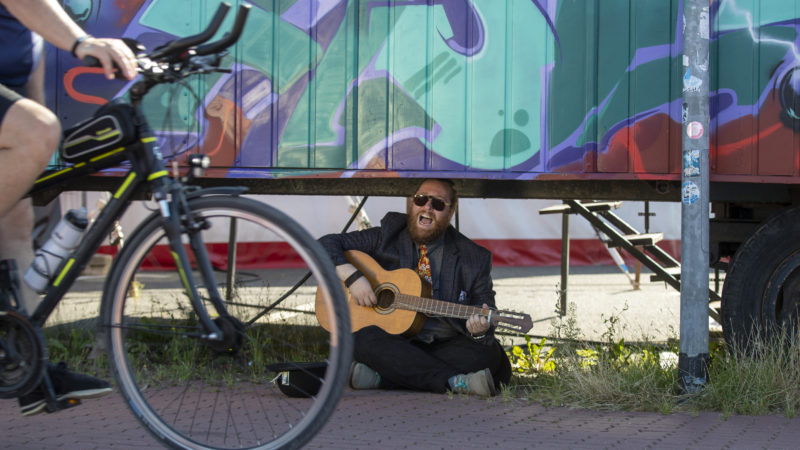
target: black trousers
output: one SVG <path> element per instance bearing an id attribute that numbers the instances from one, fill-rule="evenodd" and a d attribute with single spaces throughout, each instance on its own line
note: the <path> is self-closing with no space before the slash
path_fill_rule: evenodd
<path id="1" fill-rule="evenodd" d="M 499 343 L 495 341 L 490 345 L 478 342 L 469 337 L 460 335 L 444 341 L 436 341 L 430 344 L 387 333 L 377 326 L 369 326 L 354 333 L 355 352 L 354 359 L 368 366 L 379 373 L 381 377 L 380 388 L 387 389 L 401 388 L 442 393 L 449 389 L 448 380 L 452 376 L 478 371 L 489 367 L 496 385 L 507 384 L 510 378 L 510 364 L 506 355 Z"/>

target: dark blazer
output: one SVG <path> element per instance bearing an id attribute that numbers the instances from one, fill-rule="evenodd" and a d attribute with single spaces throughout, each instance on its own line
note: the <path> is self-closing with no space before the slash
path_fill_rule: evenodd
<path id="1" fill-rule="evenodd" d="M 439 289 L 441 300 L 481 307 L 485 303 L 495 309 L 495 296 L 491 276 L 491 253 L 486 249 L 478 245 L 450 226 L 445 230 Z M 411 239 L 406 226 L 407 215 L 395 212 L 388 212 L 381 221 L 380 226 L 358 231 L 341 234 L 332 234 L 324 236 L 319 240 L 337 266 L 348 262 L 343 254 L 344 250 L 359 250 L 369 255 L 386 270 L 405 268 L 415 269 L 417 264 L 415 245 Z M 468 335 L 464 320 L 448 319 L 451 324 L 462 333 Z M 495 340 L 489 336 L 484 340 L 488 344 Z"/>

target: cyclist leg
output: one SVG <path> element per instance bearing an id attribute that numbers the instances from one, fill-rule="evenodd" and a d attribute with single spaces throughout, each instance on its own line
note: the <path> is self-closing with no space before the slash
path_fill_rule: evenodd
<path id="1" fill-rule="evenodd" d="M 24 271 L 30 264 L 33 258 L 31 233 L 33 224 L 33 211 L 29 199 L 19 200 L 27 193 L 37 176 L 45 169 L 54 150 L 58 144 L 60 136 L 60 126 L 56 117 L 45 107 L 34 101 L 24 98 L 0 84 L 0 259 L 14 258 L 20 271 Z M 23 304 L 30 313 L 36 306 L 39 299 L 27 286 L 23 286 Z"/>
<path id="2" fill-rule="evenodd" d="M 20 277 L 33 261 L 33 250 L 31 233 L 34 227 L 38 212 L 31 205 L 30 199 L 23 199 L 15 205 L 11 211 L 0 218 L 0 259 L 14 259 L 17 264 Z M 32 62 L 33 67 L 27 81 L 24 86 L 11 88 L 16 92 L 42 105 L 45 105 L 44 82 L 44 73 L 45 65 L 43 61 L 44 51 L 34 44 Z M 39 296 L 24 283 L 20 283 L 20 288 L 23 296 L 22 303 L 28 313 L 32 313 L 39 301 Z M 8 74 L 2 74 L 1 80 L 8 78 Z M 39 211 L 48 211 L 43 209 L 39 207 Z"/>
<path id="3" fill-rule="evenodd" d="M 6 215 L 0 218 L 0 260 L 9 259 L 14 259 L 17 265 L 17 272 L 20 279 L 20 290 L 23 298 L 19 300 L 27 313 L 31 314 L 37 306 L 40 300 L 39 295 L 21 281 L 21 277 L 33 261 L 33 252 L 31 232 L 33 224 L 33 210 L 30 199 L 22 199 Z"/>
<path id="4" fill-rule="evenodd" d="M 29 99 L 21 98 L 13 103 L 2 118 L 0 125 L 0 194 L 0 216 L 5 216 L 29 190 L 36 178 L 47 166 L 53 152 L 57 148 L 60 137 L 60 125 L 55 115 L 45 107 Z"/>

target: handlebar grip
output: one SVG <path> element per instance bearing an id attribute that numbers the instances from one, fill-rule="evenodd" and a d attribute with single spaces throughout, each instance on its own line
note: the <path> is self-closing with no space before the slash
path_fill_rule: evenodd
<path id="1" fill-rule="evenodd" d="M 139 42 L 130 38 L 124 38 L 120 39 L 131 49 L 135 56 L 139 57 L 145 54 L 146 48 Z M 82 60 L 87 67 L 102 67 L 100 61 L 96 58 L 92 56 L 85 56 Z M 116 79 L 125 80 L 124 76 L 116 63 L 114 63 L 114 67 L 116 70 L 115 77 Z"/>
<path id="2" fill-rule="evenodd" d="M 247 4 L 242 4 L 239 8 L 237 14 L 232 30 L 224 35 L 220 40 L 199 46 L 196 49 L 196 55 L 204 55 L 216 53 L 232 45 L 238 40 L 242 33 L 248 15 L 251 9 L 251 6 Z"/>
<path id="3" fill-rule="evenodd" d="M 82 60 L 87 67 L 98 68 L 102 67 L 98 59 L 92 56 L 86 56 Z M 118 65 L 115 62 L 113 65 L 114 69 L 116 69 L 114 74 L 114 78 L 120 80 L 126 80 L 126 78 L 122 75 L 122 71 L 120 70 Z M 97 73 L 102 73 L 101 71 Z"/>
<path id="4" fill-rule="evenodd" d="M 230 4 L 223 2 L 219 6 L 208 27 L 203 32 L 193 35 L 188 36 L 172 41 L 164 47 L 155 49 L 150 55 L 150 59 L 157 59 L 169 55 L 180 55 L 191 47 L 202 43 L 212 38 L 221 25 L 231 6 Z"/>
<path id="5" fill-rule="evenodd" d="M 82 60 L 87 67 L 101 67 L 101 65 L 98 59 L 92 56 L 87 56 L 82 59 Z"/>

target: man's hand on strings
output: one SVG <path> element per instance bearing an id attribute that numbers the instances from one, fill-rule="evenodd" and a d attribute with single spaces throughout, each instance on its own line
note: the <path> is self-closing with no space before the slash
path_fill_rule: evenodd
<path id="1" fill-rule="evenodd" d="M 349 289 L 352 298 L 355 303 L 361 306 L 370 307 L 377 305 L 377 299 L 367 278 L 362 276 L 351 285 Z"/>
<path id="2" fill-rule="evenodd" d="M 349 292 L 352 299 L 359 306 L 371 307 L 377 305 L 377 299 L 367 278 L 362 276 L 351 283 L 349 288 Z M 336 266 L 337 275 L 344 281 L 356 271 L 356 267 L 348 263 L 347 263 Z"/>

